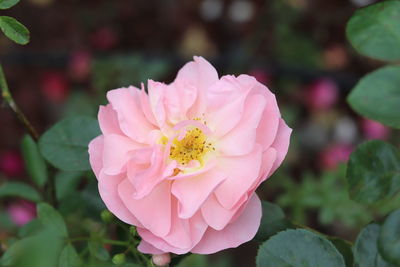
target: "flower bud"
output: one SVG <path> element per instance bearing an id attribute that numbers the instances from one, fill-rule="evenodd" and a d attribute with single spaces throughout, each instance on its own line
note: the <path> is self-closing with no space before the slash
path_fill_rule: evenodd
<path id="1" fill-rule="evenodd" d="M 101 217 L 103 221 L 103 222 L 108 223 L 112 222 L 113 218 L 114 220 L 114 216 L 110 211 L 106 210 L 103 210 L 101 213 Z"/>
<path id="2" fill-rule="evenodd" d="M 112 261 L 115 265 L 119 265 L 124 264 L 126 260 L 125 255 L 126 254 L 121 253 L 119 254 L 117 254 L 113 256 Z"/>
<path id="3" fill-rule="evenodd" d="M 155 266 L 167 266 L 170 262 L 171 260 L 169 252 L 164 254 L 154 255 L 152 256 L 152 260 Z"/>

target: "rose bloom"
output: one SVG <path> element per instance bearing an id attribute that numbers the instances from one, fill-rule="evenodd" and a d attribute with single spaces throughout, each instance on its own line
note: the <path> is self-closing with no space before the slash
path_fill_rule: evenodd
<path id="1" fill-rule="evenodd" d="M 142 90 L 132 87 L 110 90 L 107 95 L 108 105 L 100 107 L 98 117 L 102 134 L 89 143 L 90 162 L 98 181 L 99 192 L 108 209 L 124 222 L 136 226 L 142 240 L 138 248 L 142 253 L 161 254 L 168 252 L 183 254 L 188 252 L 208 254 L 239 245 L 252 239 L 258 230 L 262 213 L 260 200 L 255 193 L 256 188 L 279 167 L 287 152 L 291 130 L 281 118 L 275 97 L 265 86 L 249 75 L 218 77 L 216 70 L 203 58 L 195 57 L 193 62 L 187 63 L 179 72 L 174 82 L 169 85 L 148 80 L 148 95 L 142 85 Z"/>

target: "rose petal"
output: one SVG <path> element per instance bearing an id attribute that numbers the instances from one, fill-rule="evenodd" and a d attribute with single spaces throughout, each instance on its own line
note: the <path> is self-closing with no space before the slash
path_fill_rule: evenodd
<path id="1" fill-rule="evenodd" d="M 189 117 L 194 118 L 200 116 L 204 113 L 205 109 L 205 93 L 212 84 L 218 81 L 218 74 L 214 67 L 207 61 L 201 57 L 194 57 L 194 61 L 188 63 L 180 69 L 175 80 L 175 82 L 179 80 L 183 80 L 187 82 L 193 86 L 197 88 L 197 97 L 195 102 L 189 112 Z"/>
<path id="2" fill-rule="evenodd" d="M 142 198 L 151 192 L 154 187 L 163 180 L 164 162 L 164 152 L 160 146 L 157 146 L 153 148 L 148 148 L 137 150 L 133 153 L 130 161 L 127 165 L 127 172 L 128 178 L 135 189 L 134 197 L 138 199 Z"/>
<path id="3" fill-rule="evenodd" d="M 247 101 L 246 101 L 243 115 L 240 121 L 236 127 L 227 134 L 220 139 L 216 144 L 217 146 L 217 150 L 226 155 L 233 156 L 246 154 L 252 152 L 256 139 L 256 130 L 260 121 L 266 102 L 265 98 L 261 95 L 253 95 L 248 97 Z"/>
<path id="4" fill-rule="evenodd" d="M 142 239 L 137 248 L 139 251 L 140 252 L 144 254 L 148 254 L 157 255 L 163 254 L 166 252 L 156 248 L 144 240 Z"/>
<path id="5" fill-rule="evenodd" d="M 222 230 L 218 231 L 211 228 L 208 228 L 202 239 L 191 251 L 192 253 L 203 254 L 211 254 L 224 249 L 236 247 L 252 239 L 255 235 L 259 227 L 262 213 L 261 210 L 261 203 L 257 195 L 253 194 L 241 216 L 235 221 L 228 225 Z"/>
<path id="6" fill-rule="evenodd" d="M 207 200 L 204 203 L 201 208 L 201 212 L 204 219 L 208 225 L 216 230 L 221 230 L 229 223 L 240 207 L 240 206 L 234 208 L 230 210 L 223 207 L 218 201 L 215 194 L 211 194 Z"/>
<path id="7" fill-rule="evenodd" d="M 125 206 L 121 200 L 118 195 L 118 185 L 121 180 L 122 182 L 122 177 L 119 177 L 119 182 L 116 182 L 114 187 L 107 186 L 107 188 L 100 183 L 99 182 L 98 187 L 99 193 L 108 210 L 117 216 L 119 219 L 128 224 L 139 226 L 141 226 L 140 222 L 136 218 Z M 107 177 L 110 178 L 116 179 L 116 177 Z"/>
<path id="8" fill-rule="evenodd" d="M 114 175 L 122 172 L 125 168 L 126 164 L 128 160 L 128 156 L 130 152 L 141 147 L 140 145 L 129 138 L 120 135 L 112 134 L 104 136 L 103 159 L 103 167 L 105 172 L 110 175 Z"/>
<path id="9" fill-rule="evenodd" d="M 103 134 L 113 134 L 124 135 L 121 130 L 119 126 L 119 123 L 117 114 L 113 109 L 111 105 L 112 104 L 109 104 L 105 106 L 100 106 L 98 114 L 98 119 L 100 128 Z"/>
<path id="10" fill-rule="evenodd" d="M 107 93 L 107 98 L 118 115 L 118 119 L 121 130 L 128 136 L 138 142 L 146 142 L 147 133 L 153 129 L 155 129 L 153 125 L 149 123 L 140 107 L 140 90 L 134 87 L 130 87 L 128 88 L 124 88 L 112 90 Z"/>
<path id="11" fill-rule="evenodd" d="M 276 136 L 276 138 L 272 145 L 276 150 L 277 152 L 277 158 L 271 170 L 270 174 L 274 172 L 280 166 L 286 155 L 288 151 L 292 129 L 288 127 L 283 119 L 279 119 L 279 125 L 278 132 Z"/>
<path id="12" fill-rule="evenodd" d="M 133 197 L 134 193 L 134 189 L 129 180 L 125 179 L 119 184 L 118 189 L 119 195 L 125 205 L 129 210 L 139 221 L 144 227 L 159 236 L 163 236 L 167 235 L 171 227 L 171 188 L 170 182 L 163 182 L 154 187 L 151 193 L 141 199 L 136 199 Z"/>
<path id="13" fill-rule="evenodd" d="M 92 140 L 89 144 L 88 146 L 89 160 L 96 177 L 99 175 L 100 171 L 103 166 L 103 158 L 102 160 L 103 154 L 104 139 L 103 135 L 100 135 Z"/>
<path id="14" fill-rule="evenodd" d="M 238 78 L 231 76 L 223 76 L 220 80 L 210 87 L 206 94 L 207 104 L 206 120 L 208 126 L 214 130 L 215 136 L 219 137 L 224 135 L 236 126 L 241 119 L 246 98 L 252 86 L 242 87 Z"/>
<path id="15" fill-rule="evenodd" d="M 180 218 L 190 218 L 199 209 L 202 204 L 208 197 L 218 185 L 226 179 L 226 175 L 225 174 L 214 169 L 211 169 L 209 172 L 202 173 L 197 176 L 192 177 L 184 179 L 179 179 L 174 181 L 172 187 L 172 193 L 179 201 L 178 213 Z"/>
<path id="16" fill-rule="evenodd" d="M 218 160 L 218 168 L 229 177 L 215 190 L 216 197 L 223 207 L 229 210 L 233 208 L 240 199 L 250 188 L 253 183 L 259 178 L 262 159 L 262 151 L 261 146 L 257 144 L 251 153 L 242 156 L 228 157 L 223 157 Z"/>

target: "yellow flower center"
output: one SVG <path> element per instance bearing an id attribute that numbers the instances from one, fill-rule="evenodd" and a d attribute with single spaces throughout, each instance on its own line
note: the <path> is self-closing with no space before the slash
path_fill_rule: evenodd
<path id="1" fill-rule="evenodd" d="M 180 141 L 176 137 L 172 142 L 170 150 L 170 158 L 174 160 L 183 165 L 187 165 L 191 160 L 197 160 L 203 166 L 205 155 L 210 151 L 214 151 L 215 149 L 212 144 L 212 143 L 207 140 L 207 136 L 204 134 L 202 130 L 196 127 L 187 131 L 184 137 Z"/>

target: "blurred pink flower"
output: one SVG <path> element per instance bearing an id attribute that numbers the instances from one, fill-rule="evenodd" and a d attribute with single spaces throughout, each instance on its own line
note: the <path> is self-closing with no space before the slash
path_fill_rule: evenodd
<path id="1" fill-rule="evenodd" d="M 65 76 L 62 72 L 54 71 L 46 71 L 48 72 L 44 73 L 41 79 L 41 90 L 44 95 L 51 101 L 57 103 L 63 102 L 66 98 L 69 92 L 69 87 L 68 82 Z"/>
<path id="2" fill-rule="evenodd" d="M 320 157 L 320 160 L 322 169 L 335 169 L 339 164 L 340 163 L 344 163 L 348 161 L 351 153 L 353 151 L 353 147 L 349 145 L 341 144 L 336 144 L 338 145 L 334 145 L 330 146 L 323 151 Z"/>
<path id="3" fill-rule="evenodd" d="M 91 36 L 91 42 L 96 49 L 103 50 L 108 50 L 112 48 L 117 44 L 118 40 L 118 38 L 115 32 L 111 27 L 107 26 L 97 29 Z"/>
<path id="4" fill-rule="evenodd" d="M 390 129 L 382 124 L 378 122 L 371 120 L 363 118 L 361 122 L 361 126 L 363 134 L 364 134 L 365 138 L 370 139 L 380 139 L 384 140 L 388 138 L 390 134 Z"/>
<path id="5" fill-rule="evenodd" d="M 249 75 L 254 77 L 257 81 L 265 85 L 268 85 L 270 83 L 271 79 L 270 75 L 265 72 L 264 70 L 260 69 L 254 69 L 248 72 Z"/>
<path id="6" fill-rule="evenodd" d="M 72 79 L 76 81 L 83 81 L 88 78 L 89 75 L 91 70 L 91 55 L 89 51 L 83 50 L 77 50 L 72 53 L 70 57 L 69 66 L 69 72 L 70 74 Z"/>
<path id="7" fill-rule="evenodd" d="M 6 177 L 14 177 L 18 176 L 22 174 L 24 169 L 24 165 L 23 160 L 21 156 L 18 152 L 14 151 L 6 151 L 0 154 L 0 172 L 4 173 Z"/>
<path id="8" fill-rule="evenodd" d="M 258 186 L 278 168 L 287 153 L 291 131 L 282 119 L 274 96 L 267 88 L 252 77 L 247 75 L 218 77 L 216 70 L 204 58 L 196 57 L 180 70 L 174 82 L 169 85 L 148 80 L 148 95 L 142 86 L 142 90 L 133 87 L 110 90 L 107 95 L 109 104 L 100 107 L 98 118 L 102 134 L 90 142 L 89 149 L 91 166 L 98 180 L 99 192 L 108 209 L 125 222 L 136 226 L 142 240 L 138 248 L 142 253 L 161 254 L 168 252 L 183 254 L 188 252 L 208 254 L 239 245 L 253 238 L 259 227 L 261 216 L 261 203 L 255 192 Z"/>
<path id="9" fill-rule="evenodd" d="M 316 81 L 309 86 L 306 90 L 304 100 L 308 108 L 315 110 L 325 110 L 329 109 L 337 102 L 338 94 L 338 88 L 336 84 L 332 80 L 325 78 Z"/>
<path id="10" fill-rule="evenodd" d="M 7 211 L 10 216 L 12 220 L 16 225 L 21 226 L 29 222 L 36 217 L 36 207 L 34 203 L 23 200 L 19 200 L 10 204 L 7 208 Z"/>

